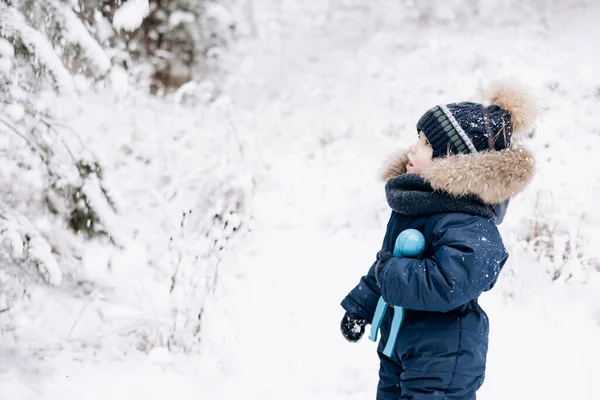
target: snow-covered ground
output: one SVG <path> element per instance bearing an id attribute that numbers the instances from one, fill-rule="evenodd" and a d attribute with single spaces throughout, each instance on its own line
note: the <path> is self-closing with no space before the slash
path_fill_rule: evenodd
<path id="1" fill-rule="evenodd" d="M 35 295 L 56 299 L 36 309 L 25 309 L 16 324 L 18 342 L 0 348 L 0 398 L 5 399 L 270 399 L 374 399 L 378 365 L 374 344 L 366 340 L 354 345 L 345 342 L 338 329 L 342 312 L 339 302 L 370 266 L 382 240 L 389 211 L 376 172 L 387 155 L 415 138 L 415 124 L 420 114 L 434 104 L 472 99 L 479 86 L 496 77 L 514 76 L 534 87 L 546 109 L 531 145 L 538 157 L 538 176 L 528 192 L 514 200 L 501 230 L 512 256 L 495 289 L 480 299 L 492 322 L 486 382 L 479 393 L 481 399 L 597 399 L 594 383 L 600 350 L 600 280 L 598 248 L 600 244 L 599 177 L 600 126 L 595 112 L 600 107 L 600 77 L 598 71 L 600 4 L 545 2 L 534 7 L 512 1 L 480 3 L 479 15 L 467 11 L 462 1 L 450 1 L 427 19 L 417 17 L 418 11 L 390 0 L 371 3 L 357 0 L 307 2 L 253 1 L 258 36 L 243 40 L 228 61 L 230 75 L 221 100 L 210 110 L 187 108 L 118 91 L 87 92 L 79 102 L 72 121 L 106 165 L 107 174 L 130 207 L 122 218 L 123 230 L 132 236 L 129 249 L 114 256 L 110 275 L 98 257 L 105 249 L 96 243 L 88 244 L 84 272 L 93 280 L 119 279 L 115 291 L 99 298 L 61 299 L 55 288 Z M 165 277 L 147 271 L 146 264 L 169 258 L 167 239 L 180 223 L 179 211 L 194 203 L 194 167 L 206 161 L 204 132 L 226 136 L 234 130 L 245 157 L 223 157 L 246 181 L 249 171 L 257 176 L 251 204 L 252 228 L 228 253 L 220 264 L 216 292 L 205 300 L 200 342 L 187 353 L 150 345 L 137 350 L 134 342 L 115 332 L 139 324 L 159 325 L 172 306 Z M 539 233 L 547 225 L 553 234 L 538 247 L 526 240 L 536 220 Z M 89 312 L 101 301 L 109 302 L 109 314 L 110 330 Z M 162 181 L 161 171 L 166 168 L 181 170 L 181 181 Z M 183 295 L 179 301 L 200 301 Z"/>

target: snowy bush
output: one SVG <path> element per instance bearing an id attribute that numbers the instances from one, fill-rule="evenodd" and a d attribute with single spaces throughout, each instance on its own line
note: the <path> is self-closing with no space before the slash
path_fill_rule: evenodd
<path id="1" fill-rule="evenodd" d="M 536 193 L 535 209 L 532 216 L 523 221 L 522 235 L 523 243 L 530 254 L 534 255 L 553 281 L 560 280 L 568 281 L 575 277 L 580 281 L 585 281 L 591 273 L 600 271 L 600 260 L 596 255 L 594 244 L 590 242 L 590 238 L 594 236 L 584 222 L 585 214 L 576 215 L 570 209 L 566 210 L 556 207 L 552 192 L 546 190 Z"/>
<path id="2" fill-rule="evenodd" d="M 123 246 L 113 246 L 104 238 L 82 241 L 82 235 L 74 239 L 62 230 L 50 229 L 52 234 L 63 238 L 57 244 L 61 264 L 73 265 L 60 288 L 69 293 L 69 313 L 51 301 L 44 305 L 44 310 L 50 309 L 58 316 L 47 323 L 57 335 L 47 335 L 47 341 L 62 343 L 63 337 L 69 334 L 70 342 L 86 346 L 109 345 L 123 353 L 133 348 L 149 352 L 153 347 L 167 346 L 176 351 L 194 349 L 201 339 L 205 302 L 219 283 L 219 268 L 221 261 L 248 228 L 254 181 L 251 141 L 243 132 L 235 133 L 228 108 L 219 106 L 225 99 L 197 108 L 176 104 L 170 99 L 151 97 L 138 90 L 118 99 L 109 89 L 85 94 L 85 102 L 66 102 L 73 116 L 71 124 L 104 162 L 107 178 L 120 198 L 117 202 L 120 213 L 112 222 Z M 24 335 L 23 327 L 15 329 L 15 335 Z M 75 254 L 70 259 L 64 260 L 61 254 Z"/>

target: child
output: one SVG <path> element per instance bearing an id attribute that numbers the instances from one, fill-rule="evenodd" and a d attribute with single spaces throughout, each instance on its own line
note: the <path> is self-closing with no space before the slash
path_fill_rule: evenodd
<path id="1" fill-rule="evenodd" d="M 508 255 L 496 226 L 502 221 L 510 198 L 524 189 L 533 176 L 534 163 L 532 155 L 524 148 L 511 143 L 514 134 L 529 131 L 539 113 L 534 99 L 522 86 L 498 81 L 490 87 L 490 106 L 467 102 L 436 106 L 425 113 L 417 123 L 418 140 L 406 151 L 394 157 L 384 171 L 387 201 L 392 210 L 382 248 L 369 272 L 341 303 L 346 312 L 341 324 L 343 336 L 351 342 L 359 341 L 365 330 L 365 325 L 371 323 L 380 295 L 390 305 L 381 324 L 381 338 L 378 348 L 380 367 L 377 400 L 408 399 L 439 399 L 472 400 L 476 398 L 475 392 L 483 384 L 488 343 L 488 318 L 478 303 L 478 296 L 493 287 Z M 395 239 L 400 232 L 412 227 L 423 233 L 426 243 L 424 252 L 417 258 L 392 258 Z M 405 315 L 391 358 L 382 353 L 389 336 L 393 305 L 405 307 Z"/>

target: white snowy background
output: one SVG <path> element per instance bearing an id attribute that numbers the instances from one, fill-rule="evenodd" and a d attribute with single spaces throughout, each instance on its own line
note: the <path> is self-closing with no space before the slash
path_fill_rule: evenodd
<path id="1" fill-rule="evenodd" d="M 600 3 L 593 1 L 391 1 L 326 0 L 312 2 L 253 0 L 245 11 L 251 27 L 221 58 L 224 78 L 187 84 L 173 95 L 153 97 L 138 89 L 124 70 L 115 67 L 102 85 L 77 80 L 75 93 L 61 97 L 51 105 L 103 164 L 105 179 L 119 198 L 120 210 L 108 223 L 120 246 L 100 240 L 77 240 L 76 256 L 68 265 L 59 260 L 55 283 L 30 286 L 28 296 L 0 315 L 0 398 L 14 400 L 61 399 L 300 399 L 374 399 L 378 366 L 375 345 L 367 340 L 351 345 L 338 332 L 343 312 L 338 303 L 369 268 L 382 241 L 389 212 L 377 173 L 386 156 L 415 139 L 415 124 L 422 113 L 434 104 L 478 99 L 477 90 L 494 78 L 513 77 L 533 87 L 545 110 L 529 145 L 537 155 L 538 175 L 526 192 L 513 200 L 501 231 L 511 256 L 496 287 L 480 299 L 492 322 L 486 382 L 478 394 L 482 400 L 531 399 L 595 399 L 600 356 L 600 215 L 596 200 L 600 198 L 600 41 Z M 143 1 L 130 0 L 131 6 L 115 16 L 114 28 L 133 29 L 147 12 Z M 29 216 L 43 235 L 60 248 L 63 239 L 55 221 L 41 214 Z M 25 196 L 37 182 L 17 182 L 6 167 L 0 173 L 3 185 L 11 184 L 16 196 Z"/>

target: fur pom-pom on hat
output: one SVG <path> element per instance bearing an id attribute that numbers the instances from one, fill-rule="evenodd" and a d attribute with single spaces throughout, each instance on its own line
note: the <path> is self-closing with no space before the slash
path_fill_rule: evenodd
<path id="1" fill-rule="evenodd" d="M 529 132 L 534 124 L 540 113 L 540 108 L 536 97 L 531 90 L 531 89 L 517 81 L 507 80 L 498 80 L 490 83 L 488 87 L 483 90 L 483 96 L 489 103 L 497 106 L 506 111 L 510 114 L 512 126 L 512 132 L 516 134 L 521 134 Z"/>

